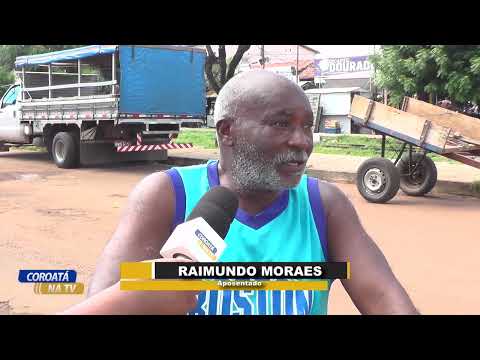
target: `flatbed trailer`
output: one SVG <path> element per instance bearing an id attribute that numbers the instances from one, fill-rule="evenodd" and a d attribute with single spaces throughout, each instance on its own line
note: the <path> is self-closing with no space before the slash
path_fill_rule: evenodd
<path id="1" fill-rule="evenodd" d="M 357 187 L 361 195 L 368 201 L 376 203 L 385 203 L 392 199 L 400 189 L 409 196 L 423 196 L 432 190 L 437 180 L 437 170 L 433 161 L 426 155 L 430 152 L 443 156 L 480 169 L 480 119 L 471 117 L 409 97 L 405 97 L 400 110 L 361 96 L 355 95 L 352 101 L 349 117 L 357 124 L 370 129 L 382 135 L 381 157 L 368 159 L 362 163 L 357 171 Z M 385 158 L 385 146 L 387 135 L 403 143 L 394 161 Z M 404 153 L 408 145 L 408 153 Z"/>

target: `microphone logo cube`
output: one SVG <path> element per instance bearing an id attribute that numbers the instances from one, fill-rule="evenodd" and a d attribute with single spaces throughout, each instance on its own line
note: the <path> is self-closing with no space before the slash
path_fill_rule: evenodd
<path id="1" fill-rule="evenodd" d="M 209 262 L 218 260 L 227 246 L 225 242 L 211 227 L 203 218 L 199 217 L 178 225 L 162 248 L 160 254 L 164 257 L 169 258 L 177 256 L 179 254 L 184 255 L 193 260 L 199 262 Z"/>
<path id="2" fill-rule="evenodd" d="M 217 253 L 217 249 L 206 237 L 198 228 L 196 231 L 195 229 L 195 234 L 198 238 L 199 240 L 199 244 L 207 253 L 208 255 L 208 252 L 211 252 L 211 258 L 215 260 L 216 258 L 215 254 Z"/>

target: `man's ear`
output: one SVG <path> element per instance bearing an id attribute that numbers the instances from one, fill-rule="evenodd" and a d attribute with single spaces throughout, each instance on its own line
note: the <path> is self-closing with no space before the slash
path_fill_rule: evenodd
<path id="1" fill-rule="evenodd" d="M 232 136 L 232 128 L 234 124 L 233 120 L 229 119 L 224 119 L 219 121 L 216 125 L 217 134 L 219 143 L 220 145 L 220 143 L 226 146 L 231 146 L 233 145 Z"/>

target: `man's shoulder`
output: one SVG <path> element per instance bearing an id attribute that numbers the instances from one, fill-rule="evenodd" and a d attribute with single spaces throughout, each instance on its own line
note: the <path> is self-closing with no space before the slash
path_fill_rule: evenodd
<path id="1" fill-rule="evenodd" d="M 318 179 L 318 187 L 322 204 L 327 214 L 332 212 L 334 208 L 341 207 L 348 205 L 352 205 L 350 201 L 343 191 L 335 184 L 331 183 Z"/>
<path id="2" fill-rule="evenodd" d="M 171 179 L 174 184 L 178 182 L 185 184 L 185 182 L 189 183 L 193 181 L 195 183 L 197 179 L 207 175 L 207 171 L 208 163 L 193 165 L 183 166 L 176 166 L 169 169 L 164 172 L 171 178 Z"/>
<path id="3" fill-rule="evenodd" d="M 337 185 L 323 180 L 317 179 L 318 183 L 319 190 L 321 193 L 325 193 L 327 195 L 332 195 L 334 196 L 343 193 Z"/>
<path id="4" fill-rule="evenodd" d="M 169 193 L 172 193 L 172 184 L 169 176 L 166 171 L 160 171 L 148 175 L 141 179 L 136 185 L 130 194 L 130 198 L 134 200 L 138 199 L 143 201 Z"/>
<path id="5" fill-rule="evenodd" d="M 330 199 L 332 196 L 335 200 L 336 197 L 340 197 L 344 194 L 336 184 L 332 183 L 317 178 L 315 177 L 309 176 L 307 177 L 309 181 L 316 181 L 318 184 L 318 189 L 320 193 L 322 200 L 325 198 L 325 200 Z"/>
<path id="6" fill-rule="evenodd" d="M 181 174 L 188 174 L 197 172 L 202 171 L 204 171 L 212 161 L 208 161 L 207 163 L 183 166 L 177 166 L 173 167 L 166 171 L 168 173 L 175 172 L 175 171 Z"/>
<path id="7" fill-rule="evenodd" d="M 180 167 L 174 167 L 166 171 L 166 174 L 170 177 L 171 181 L 176 193 L 180 191 L 181 192 L 197 192 L 202 183 L 203 184 L 210 181 L 208 179 L 217 177 L 216 169 L 208 168 L 209 163 L 203 164 Z M 215 173 L 212 171 L 215 170 Z"/>

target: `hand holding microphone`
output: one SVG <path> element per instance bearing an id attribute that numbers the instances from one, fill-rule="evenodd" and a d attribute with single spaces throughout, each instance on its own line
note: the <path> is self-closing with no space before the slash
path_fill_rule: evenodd
<path id="1" fill-rule="evenodd" d="M 105 289 L 80 303 L 56 315 L 144 315 L 151 314 L 174 315 L 184 315 L 194 307 L 196 303 L 196 296 L 198 292 L 194 291 L 126 291 L 120 290 L 120 282 L 117 283 Z M 190 260 L 182 259 L 157 259 L 150 261 L 167 262 L 190 262 Z"/>
<path id="2" fill-rule="evenodd" d="M 149 261 L 169 262 L 217 261 L 226 246 L 223 241 L 238 208 L 238 199 L 232 191 L 220 186 L 212 189 L 203 196 L 191 213 L 186 222 L 177 226 L 165 244 L 160 253 L 164 258 Z M 63 315 L 138 314 L 186 314 L 196 306 L 196 291 L 122 291 L 118 282 L 80 303 L 58 314 Z"/>
<path id="3" fill-rule="evenodd" d="M 199 262 L 213 262 L 218 260 L 226 247 L 224 239 L 234 218 L 239 205 L 239 201 L 236 195 L 230 190 L 224 187 L 218 186 L 212 189 L 202 197 L 185 222 L 177 226 L 160 251 L 160 255 L 166 258 L 184 258 Z"/>

